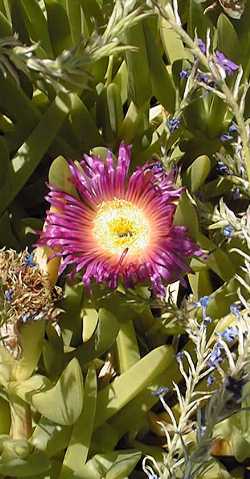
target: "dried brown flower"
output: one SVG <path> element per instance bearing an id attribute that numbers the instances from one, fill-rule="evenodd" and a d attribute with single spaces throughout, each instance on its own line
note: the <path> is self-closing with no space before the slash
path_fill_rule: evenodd
<path id="1" fill-rule="evenodd" d="M 38 265 L 34 262 L 33 255 L 26 250 L 19 253 L 13 250 L 2 249 L 0 252 L 0 341 L 11 354 L 18 360 L 21 356 L 20 333 L 20 327 L 30 321 L 47 320 L 53 321 L 56 320 L 61 310 L 55 307 L 55 302 L 59 300 L 61 296 L 61 292 L 60 288 L 56 287 L 52 289 L 49 280 L 48 276 L 41 271 Z"/>

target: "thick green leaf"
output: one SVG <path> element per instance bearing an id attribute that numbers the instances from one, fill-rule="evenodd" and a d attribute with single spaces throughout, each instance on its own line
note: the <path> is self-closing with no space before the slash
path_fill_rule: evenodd
<path id="1" fill-rule="evenodd" d="M 10 214 L 6 211 L 0 218 L 0 229 L 1 233 L 0 240 L 0 247 L 4 247 L 7 245 L 11 248 L 18 250 L 20 246 L 18 240 L 15 235 L 13 230 L 13 226 L 11 222 Z"/>
<path id="2" fill-rule="evenodd" d="M 67 13 L 62 3 L 62 2 L 54 0 L 45 0 L 48 22 L 48 27 L 52 46 L 55 57 L 61 54 L 63 50 L 71 49 L 72 45 L 70 27 L 68 18 Z"/>
<path id="3" fill-rule="evenodd" d="M 68 163 L 63 156 L 58 156 L 53 162 L 50 168 L 49 173 L 49 183 L 52 185 L 57 187 L 63 191 L 75 196 L 77 195 L 75 188 L 72 182 L 70 181 L 71 175 Z"/>
<path id="4" fill-rule="evenodd" d="M 160 18 L 160 31 L 162 43 L 166 54 L 168 58 L 170 63 L 172 64 L 177 60 L 186 58 L 189 56 L 187 51 L 184 47 L 181 37 L 176 33 L 170 25 L 164 18 Z"/>
<path id="5" fill-rule="evenodd" d="M 82 335 L 83 342 L 86 342 L 91 338 L 95 331 L 98 323 L 98 314 L 96 309 L 92 307 L 86 307 L 88 308 L 84 308 L 83 322 L 83 326 Z"/>
<path id="6" fill-rule="evenodd" d="M 114 313 L 109 310 L 105 308 L 101 308 L 98 314 L 98 323 L 95 331 L 91 338 L 76 349 L 76 356 L 79 360 L 81 364 L 83 364 L 97 357 L 98 357 L 109 349 L 115 341 L 120 327 L 118 319 Z"/>
<path id="7" fill-rule="evenodd" d="M 1 397 L 0 398 L 0 435 L 5 434 L 9 434 L 11 423 L 10 409 L 9 404 L 6 400 Z"/>
<path id="8" fill-rule="evenodd" d="M 121 324 L 120 330 L 117 337 L 116 342 L 117 354 L 120 372 L 120 374 L 124 373 L 127 370 L 140 360 L 140 355 L 137 340 L 136 334 L 133 321 L 130 320 Z"/>
<path id="9" fill-rule="evenodd" d="M 215 291 L 213 293 L 210 297 L 210 300 L 207 309 L 207 313 L 211 318 L 216 319 L 220 318 L 226 315 L 230 310 L 230 305 L 234 303 L 238 299 L 237 292 L 238 285 L 237 281 L 233 278 Z"/>
<path id="10" fill-rule="evenodd" d="M 100 5 L 98 0 L 79 0 L 79 2 L 83 10 L 85 15 L 88 19 L 88 23 L 92 23 L 93 25 L 93 18 L 97 23 L 99 25 L 104 25 L 104 18 L 102 10 L 102 8 Z M 93 28 L 94 24 L 92 27 Z"/>
<path id="11" fill-rule="evenodd" d="M 25 94 L 22 89 L 18 88 L 17 84 L 12 79 L 8 78 L 5 79 L 0 76 L 0 85 L 1 91 L 0 102 L 1 112 L 11 119 L 15 125 L 15 136 L 23 140 L 33 129 L 39 121 L 40 115 L 36 108 Z M 5 135 L 7 141 L 11 146 L 13 134 L 13 129 L 10 133 Z M 15 143 L 13 146 L 19 145 L 15 138 Z"/>
<path id="12" fill-rule="evenodd" d="M 205 270 L 200 271 L 195 274 L 189 274 L 189 277 L 188 275 L 190 286 L 191 286 L 195 301 L 198 301 L 200 297 L 207 296 L 209 296 L 213 291 L 213 287 L 210 276 L 210 272 L 206 269 L 203 269 Z"/>
<path id="13" fill-rule="evenodd" d="M 12 24 L 12 31 L 18 35 L 19 40 L 20 40 L 24 43 L 29 43 L 29 37 L 27 29 L 25 23 L 25 14 L 21 3 L 20 0 L 7 0 Z"/>
<path id="14" fill-rule="evenodd" d="M 141 452 L 137 451 L 139 452 L 134 452 L 130 454 L 123 454 L 122 457 L 118 457 L 114 463 L 111 467 L 107 472 L 106 477 L 106 479 L 124 479 L 124 477 L 129 477 L 130 472 L 131 473 L 141 457 Z"/>
<path id="15" fill-rule="evenodd" d="M 239 62 L 240 60 L 239 55 L 241 52 L 241 46 L 239 41 L 238 36 L 231 21 L 225 14 L 221 14 L 218 19 L 217 25 L 218 41 L 218 49 L 224 53 L 226 57 L 230 58 L 234 61 Z"/>
<path id="16" fill-rule="evenodd" d="M 143 108 L 139 109 L 135 106 L 133 102 L 131 102 L 125 117 L 122 124 L 119 137 L 125 141 L 126 143 L 130 143 L 134 141 L 136 137 L 141 136 L 145 130 L 144 126 L 145 122 L 145 117 L 147 117 L 146 122 L 148 119 L 148 110 Z"/>
<path id="17" fill-rule="evenodd" d="M 49 470 L 50 466 L 47 456 L 43 452 L 39 451 L 36 451 L 24 459 L 18 457 L 11 459 L 0 459 L 0 472 L 3 476 L 18 477 L 34 477 L 34 474 L 42 473 Z"/>
<path id="18" fill-rule="evenodd" d="M 196 241 L 199 233 L 199 225 L 197 213 L 190 199 L 186 193 L 183 193 L 177 207 L 174 220 L 174 224 L 181 226 L 186 226 L 191 236 Z"/>
<path id="19" fill-rule="evenodd" d="M 83 402 L 83 382 L 81 370 L 77 360 L 73 359 L 68 365 L 59 379 L 55 386 L 43 392 L 34 394 L 32 398 L 32 405 L 44 416 L 52 421 L 65 426 L 74 424 L 80 415 L 82 410 Z"/>
<path id="20" fill-rule="evenodd" d="M 159 45 L 156 40 L 155 35 L 154 28 L 154 20 L 147 18 L 144 23 L 144 32 L 146 41 L 146 45 L 149 68 L 150 68 L 150 77 L 152 85 L 152 93 L 162 105 L 168 112 L 173 113 L 175 109 L 175 91 L 174 84 L 170 75 L 169 71 L 163 61 Z"/>
<path id="21" fill-rule="evenodd" d="M 39 123 L 27 140 L 19 149 L 12 161 L 11 181 L 13 182 L 13 187 L 11 191 L 9 191 L 8 185 L 0 191 L 0 215 L 4 210 L 13 200 L 31 175 L 54 140 L 62 124 L 69 112 L 70 102 L 66 94 L 59 94 L 51 104 Z"/>
<path id="22" fill-rule="evenodd" d="M 113 81 L 117 86 L 120 93 L 122 104 L 123 104 L 127 101 L 128 93 L 128 74 L 127 67 L 125 61 L 123 61 L 120 67 L 113 80 Z"/>
<path id="23" fill-rule="evenodd" d="M 98 396 L 95 427 L 101 426 L 104 422 L 115 414 L 154 381 L 157 375 L 166 370 L 166 369 L 172 360 L 173 356 L 172 348 L 166 346 L 162 346 L 153 350 L 120 376 L 115 379 L 111 384 L 107 386 L 99 392 Z"/>
<path id="24" fill-rule="evenodd" d="M 105 453 L 109 452 L 114 449 L 116 444 L 117 444 L 119 439 L 118 432 L 114 427 L 109 424 L 109 422 L 106 422 L 100 427 L 95 430 L 93 435 L 92 438 L 91 446 L 92 450 L 96 453 Z"/>
<path id="25" fill-rule="evenodd" d="M 83 297 L 83 287 L 82 283 L 71 285 L 66 284 L 65 286 L 64 297 L 61 306 L 64 312 L 60 323 L 62 331 L 62 336 L 66 346 L 72 345 L 70 346 L 78 345 L 81 340 L 82 336 L 82 319 Z"/>
<path id="26" fill-rule="evenodd" d="M 172 353 L 172 359 L 166 365 L 166 370 L 158 375 L 152 380 L 151 384 L 147 387 L 131 401 L 119 411 L 115 416 L 111 418 L 110 422 L 117 434 L 116 442 L 128 432 L 138 432 L 144 425 L 148 428 L 148 421 L 146 416 L 146 412 L 149 411 L 158 400 L 158 398 L 151 393 L 161 387 L 172 387 L 172 381 L 177 382 L 181 380 L 181 376 L 175 357 L 174 353 Z M 101 435 L 102 426 L 95 431 Z"/>
<path id="27" fill-rule="evenodd" d="M 31 403 L 33 394 L 38 391 L 40 391 L 48 389 L 51 385 L 50 380 L 45 376 L 43 376 L 39 374 L 36 374 L 31 377 L 27 379 L 20 382 L 16 382 L 12 384 L 12 386 L 13 392 L 26 402 Z"/>
<path id="28" fill-rule="evenodd" d="M 91 367 L 88 371 L 85 383 L 85 392 L 83 409 L 81 414 L 74 425 L 68 447 L 66 451 L 60 476 L 60 479 L 70 479 L 73 477 L 83 478 L 86 476 L 82 473 L 83 467 L 87 459 L 89 449 L 92 435 L 95 415 L 97 394 L 97 381 L 95 369 Z"/>
<path id="29" fill-rule="evenodd" d="M 137 451 L 127 449 L 126 451 L 120 451 L 110 452 L 106 454 L 100 455 L 96 455 L 85 465 L 83 469 L 81 479 L 101 479 L 104 477 L 110 479 L 125 479 L 130 472 L 132 471 L 139 460 L 141 456 L 141 453 Z M 79 477 L 76 479 L 80 479 Z"/>
<path id="30" fill-rule="evenodd" d="M 2 12 L 0 12 L 0 37 L 6 37 L 11 36 L 12 32 L 11 25 L 8 20 Z"/>
<path id="31" fill-rule="evenodd" d="M 39 321 L 33 322 L 30 324 L 23 325 L 21 328 L 20 340 L 22 349 L 22 355 L 20 360 L 15 362 L 12 370 L 12 374 L 13 380 L 22 381 L 29 378 L 33 372 L 36 367 L 40 357 L 42 350 L 43 341 L 45 324 L 43 319 Z"/>
<path id="32" fill-rule="evenodd" d="M 108 111 L 110 122 L 111 129 L 114 135 L 117 136 L 120 130 L 121 125 L 123 120 L 123 111 L 121 97 L 120 92 L 116 84 L 112 83 L 108 85 L 107 90 L 107 103 Z"/>
<path id="33" fill-rule="evenodd" d="M 199 189 L 204 183 L 206 179 L 210 172 L 211 167 L 211 163 L 209 158 L 205 155 L 202 155 L 194 160 L 192 164 L 187 170 L 185 177 L 188 186 L 191 190 L 194 193 L 199 190 Z"/>
<path id="34" fill-rule="evenodd" d="M 88 152 L 92 148 L 96 146 L 101 145 L 103 142 L 102 138 L 98 130 L 94 119 L 85 105 L 81 99 L 75 94 L 70 94 L 71 104 L 71 110 L 69 119 L 71 123 L 73 131 L 79 142 L 80 147 L 83 151 Z"/>
<path id="35" fill-rule="evenodd" d="M 73 45 L 77 44 L 80 40 L 81 36 L 81 10 L 79 0 L 66 0 L 66 7 L 68 16 L 71 35 L 72 43 Z"/>
<path id="36" fill-rule="evenodd" d="M 125 42 L 126 44 L 137 48 L 137 51 L 128 51 L 125 56 L 127 65 L 128 75 L 128 81 L 129 97 L 138 108 L 142 108 L 149 102 L 151 95 L 151 77 L 150 73 L 144 32 L 142 24 L 138 23 L 127 31 L 125 35 Z"/>
<path id="37" fill-rule="evenodd" d="M 31 38 L 34 42 L 39 42 L 41 46 L 45 51 L 48 57 L 52 57 L 53 54 L 46 19 L 37 1 L 35 0 L 21 0 L 22 5 L 25 13 L 25 20 L 26 26 Z"/>
<path id="38" fill-rule="evenodd" d="M 31 437 L 30 442 L 38 449 L 46 452 L 47 456 L 51 457 L 56 455 L 67 447 L 71 436 L 72 428 L 71 426 L 67 426 L 63 427 L 58 425 L 42 416 L 34 431 Z"/>
<path id="39" fill-rule="evenodd" d="M 206 261 L 206 264 L 220 277 L 225 281 L 230 280 L 235 273 L 235 268 L 232 262 L 227 254 L 212 241 L 207 238 L 206 236 L 201 233 L 198 233 L 197 240 L 201 248 L 210 252 Z M 191 264 L 192 266 L 192 261 Z"/>
<path id="40" fill-rule="evenodd" d="M 195 0 L 190 0 L 188 8 L 189 8 L 188 17 L 188 32 L 193 39 L 196 35 L 200 38 L 205 39 L 206 37 L 207 30 L 213 28 L 212 22 L 210 20 L 208 15 L 204 15 L 203 9 L 202 5 Z"/>

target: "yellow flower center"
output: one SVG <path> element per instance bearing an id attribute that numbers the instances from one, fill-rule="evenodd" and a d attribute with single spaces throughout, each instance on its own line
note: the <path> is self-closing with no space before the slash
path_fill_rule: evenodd
<path id="1" fill-rule="evenodd" d="M 121 199 L 116 199 L 112 200 L 106 201 L 99 206 L 97 214 L 94 221 L 93 233 L 100 246 L 108 253 L 114 255 L 121 256 L 124 251 L 127 250 L 127 255 L 137 255 L 142 253 L 148 247 L 150 239 L 150 224 L 143 210 L 137 207 L 131 202 Z"/>

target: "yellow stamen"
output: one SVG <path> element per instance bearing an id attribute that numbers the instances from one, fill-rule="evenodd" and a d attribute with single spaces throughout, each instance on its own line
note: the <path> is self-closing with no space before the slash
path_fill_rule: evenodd
<path id="1" fill-rule="evenodd" d="M 94 223 L 93 233 L 100 246 L 108 253 L 114 255 L 121 256 L 125 249 L 128 251 L 127 255 L 137 255 L 143 253 L 149 244 L 150 238 L 150 223 L 143 210 L 137 207 L 132 203 L 126 200 L 114 198 L 116 199 L 103 202 L 99 207 L 98 212 L 95 218 Z"/>

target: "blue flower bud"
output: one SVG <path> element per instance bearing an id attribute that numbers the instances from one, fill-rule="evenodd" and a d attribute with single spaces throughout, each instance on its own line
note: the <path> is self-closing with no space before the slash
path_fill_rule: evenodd
<path id="1" fill-rule="evenodd" d="M 237 304 L 233 303 L 234 304 L 230 305 L 230 310 L 231 314 L 232 314 L 238 318 L 240 317 L 240 308 Z"/>
<path id="2" fill-rule="evenodd" d="M 221 175 L 224 176 L 230 175 L 230 171 L 227 165 L 222 161 L 218 161 L 216 167 L 217 172 Z"/>
<path id="3" fill-rule="evenodd" d="M 231 238 L 233 236 L 234 230 L 233 226 L 231 225 L 227 225 L 223 230 L 223 235 L 227 238 Z"/>
<path id="4" fill-rule="evenodd" d="M 234 138 L 234 137 L 228 133 L 225 133 L 221 135 L 220 138 L 221 142 L 226 143 L 224 142 L 229 142 L 235 139 Z"/>
<path id="5" fill-rule="evenodd" d="M 186 79 L 190 76 L 190 72 L 184 69 L 180 71 L 179 75 L 181 79 Z"/>
<path id="6" fill-rule="evenodd" d="M 222 346 L 221 346 L 218 344 L 216 344 L 212 352 L 211 353 L 210 357 L 208 361 L 208 366 L 214 368 L 218 367 L 219 363 L 222 361 L 222 357 L 221 352 Z"/>
<path id="7" fill-rule="evenodd" d="M 208 306 L 210 299 L 210 297 L 208 296 L 204 296 L 200 298 L 198 304 L 199 305 L 203 308 L 206 308 Z"/>
<path id="8" fill-rule="evenodd" d="M 162 386 L 160 387 L 154 391 L 152 393 L 153 396 L 158 397 L 165 395 L 169 390 L 169 388 L 168 387 L 164 387 Z"/>
<path id="9" fill-rule="evenodd" d="M 212 385 L 214 382 L 214 377 L 210 374 L 207 378 L 207 382 L 208 386 Z"/>
<path id="10" fill-rule="evenodd" d="M 25 266 L 30 267 L 32 268 L 36 266 L 35 262 L 34 261 L 33 253 L 30 253 L 29 255 L 28 253 L 24 260 L 24 262 Z"/>
<path id="11" fill-rule="evenodd" d="M 219 334 L 225 341 L 230 343 L 234 341 L 238 336 L 238 328 L 235 326 L 230 326 L 232 327 L 228 327 L 226 330 Z"/>
<path id="12" fill-rule="evenodd" d="M 233 122 L 232 122 L 228 129 L 229 133 L 237 133 L 238 131 L 238 126 Z"/>
<path id="13" fill-rule="evenodd" d="M 181 121 L 179 118 L 173 118 L 175 117 L 168 119 L 166 122 L 167 126 L 169 129 L 170 133 L 174 132 L 176 130 L 180 127 Z"/>
<path id="14" fill-rule="evenodd" d="M 13 289 L 10 289 L 6 290 L 4 294 L 5 296 L 5 298 L 7 302 L 11 302 L 13 299 L 14 292 Z"/>

